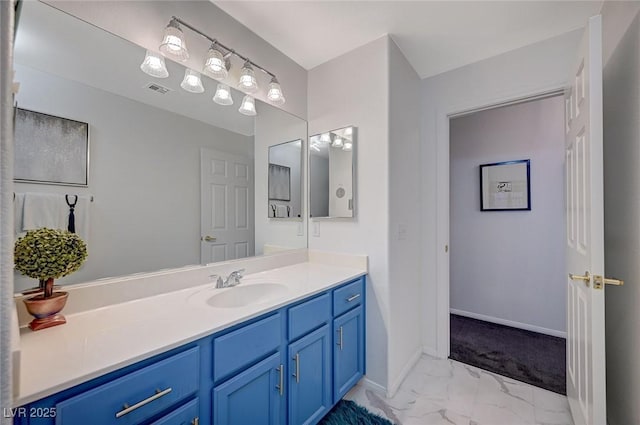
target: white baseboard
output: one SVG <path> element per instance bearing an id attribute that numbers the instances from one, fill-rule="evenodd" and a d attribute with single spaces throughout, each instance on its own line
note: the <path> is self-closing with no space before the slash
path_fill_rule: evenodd
<path id="1" fill-rule="evenodd" d="M 527 330 L 544 334 L 557 337 L 566 338 L 567 336 L 566 332 L 546 328 L 528 324 L 494 317 L 485 315 L 451 308 L 450 313 L 462 316 L 494 323 Z"/>
<path id="2" fill-rule="evenodd" d="M 387 394 L 387 398 L 392 398 L 396 393 L 404 380 L 419 360 L 421 356 L 423 351 L 421 346 L 410 358 L 401 371 L 399 375 L 388 389 Z"/>
<path id="3" fill-rule="evenodd" d="M 365 376 L 359 383 L 359 385 L 361 385 L 366 388 L 371 390 L 381 395 L 386 396 L 387 392 L 387 388 L 371 380 Z"/>
<path id="4" fill-rule="evenodd" d="M 436 349 L 432 347 L 423 346 L 423 353 L 432 357 L 436 358 L 440 358 Z"/>

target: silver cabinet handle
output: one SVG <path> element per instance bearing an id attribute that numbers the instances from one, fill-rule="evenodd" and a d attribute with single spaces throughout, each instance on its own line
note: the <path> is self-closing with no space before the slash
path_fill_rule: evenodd
<path id="1" fill-rule="evenodd" d="M 348 302 L 350 302 L 360 297 L 362 295 L 359 293 L 354 295 L 353 295 L 345 300 Z"/>
<path id="2" fill-rule="evenodd" d="M 207 242 L 214 242 L 218 239 L 215 237 L 213 237 L 208 235 L 200 238 L 202 239 L 200 240 Z"/>
<path id="3" fill-rule="evenodd" d="M 284 368 L 282 364 L 276 369 L 279 373 L 279 383 L 280 384 L 276 385 L 276 389 L 278 389 L 280 397 L 281 396 L 283 395 L 284 388 L 283 383 L 284 385 L 284 374 L 283 376 Z"/>
<path id="4" fill-rule="evenodd" d="M 162 391 L 158 389 L 156 390 L 156 394 L 131 406 L 125 403 L 122 410 L 115 414 L 116 418 L 119 418 L 147 404 L 164 396 L 168 394 L 172 391 L 172 388 L 168 388 Z"/>
<path id="5" fill-rule="evenodd" d="M 296 383 L 299 383 L 300 381 L 300 373 L 299 366 L 300 362 L 299 353 L 295 353 L 297 354 L 293 357 L 293 359 L 296 363 L 295 373 L 293 375 L 296 379 Z"/>
<path id="6" fill-rule="evenodd" d="M 338 330 L 339 336 L 339 340 L 337 344 L 342 351 L 343 347 L 343 327 L 341 326 Z"/>
<path id="7" fill-rule="evenodd" d="M 191 425 L 199 425 L 199 417 L 195 417 L 191 422 Z"/>

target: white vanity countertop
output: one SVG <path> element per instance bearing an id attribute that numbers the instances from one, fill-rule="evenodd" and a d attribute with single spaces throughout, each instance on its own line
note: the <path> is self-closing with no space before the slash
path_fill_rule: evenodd
<path id="1" fill-rule="evenodd" d="M 338 266 L 309 262 L 305 262 L 246 275 L 239 286 L 264 283 L 278 283 L 286 286 L 286 292 L 271 300 L 258 304 L 232 308 L 215 308 L 205 304 L 208 298 L 221 291 L 231 291 L 236 288 L 215 289 L 213 283 L 131 301 L 66 316 L 67 324 L 35 332 L 22 328 L 20 341 L 21 361 L 19 372 L 19 388 L 13 406 L 19 406 L 45 397 L 97 377 L 211 334 L 366 274 L 366 268 Z"/>

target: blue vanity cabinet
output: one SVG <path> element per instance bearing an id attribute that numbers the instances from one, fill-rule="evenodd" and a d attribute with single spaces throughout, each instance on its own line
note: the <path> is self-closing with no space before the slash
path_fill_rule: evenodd
<path id="1" fill-rule="evenodd" d="M 213 393 L 213 402 L 214 424 L 235 425 L 267 425 L 280 424 L 283 416 L 281 399 L 284 395 L 284 370 L 280 353 L 275 353 L 266 359 L 235 376 L 224 383 L 214 388 Z"/>
<path id="2" fill-rule="evenodd" d="M 334 364 L 333 372 L 334 381 L 333 400 L 335 404 L 361 379 L 364 374 L 364 316 L 362 307 L 358 307 L 340 316 L 334 320 L 333 325 L 334 336 L 336 341 L 333 347 L 334 355 Z"/>

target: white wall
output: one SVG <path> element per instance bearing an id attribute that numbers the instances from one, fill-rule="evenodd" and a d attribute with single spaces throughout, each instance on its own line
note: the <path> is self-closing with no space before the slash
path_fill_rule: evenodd
<path id="1" fill-rule="evenodd" d="M 563 337 L 566 330 L 566 317 L 564 193 L 564 124 L 563 96 L 555 97 L 488 110 L 450 120 L 450 307 L 464 314 L 487 316 L 486 319 Z M 521 159 L 531 159 L 531 211 L 480 211 L 480 187 L 479 164 Z"/>
<path id="2" fill-rule="evenodd" d="M 210 2 L 206 1 L 54 1 L 47 3 L 143 47 L 156 51 L 162 39 L 163 31 L 170 19 L 174 15 L 249 58 L 275 74 L 282 86 L 287 102 L 281 108 L 303 118 L 307 116 L 307 71 L 295 62 Z M 184 28 L 190 59 L 183 64 L 188 67 L 200 71 L 210 43 L 202 37 Z M 231 86 L 236 87 L 242 63 L 235 57 L 226 83 Z M 255 70 L 261 89 L 254 97 L 266 101 L 266 88 L 269 82 L 265 74 Z"/>
<path id="3" fill-rule="evenodd" d="M 448 329 L 448 264 L 449 258 L 444 246 L 449 243 L 449 201 L 448 196 L 449 178 L 448 113 L 494 104 L 507 100 L 521 97 L 564 86 L 582 33 L 578 30 L 423 80 L 422 85 L 422 139 L 421 162 L 423 172 L 422 181 L 423 252 L 424 264 L 422 305 L 423 317 L 423 342 L 425 351 L 443 356 L 447 355 L 449 340 L 445 332 L 437 332 L 438 328 Z"/>
<path id="4" fill-rule="evenodd" d="M 269 146 L 277 145 L 282 143 L 299 139 L 306 141 L 307 129 L 307 123 L 297 117 L 283 112 L 276 108 L 261 108 L 255 118 L 255 146 L 254 150 L 255 160 L 255 235 L 256 255 L 264 254 L 264 244 L 282 248 L 303 248 L 307 245 L 306 228 L 306 214 L 307 206 L 303 201 L 301 218 L 283 219 L 269 219 L 268 181 Z M 303 177 L 302 188 L 307 188 L 306 165 L 307 152 L 304 148 L 302 155 L 305 159 L 302 165 L 302 171 Z M 302 199 L 306 199 L 306 195 L 303 193 Z"/>
<path id="5" fill-rule="evenodd" d="M 328 192 L 329 204 L 329 217 L 348 217 L 353 215 L 353 204 L 351 210 L 349 201 L 353 199 L 353 151 L 345 151 L 341 149 L 329 148 L 329 188 Z M 339 188 L 345 189 L 344 197 L 340 198 L 336 195 Z"/>
<path id="6" fill-rule="evenodd" d="M 605 286 L 606 320 L 607 397 L 608 424 L 613 425 L 640 424 L 640 365 L 638 361 L 640 353 L 640 261 L 640 192 L 638 183 L 640 179 L 640 65 L 640 2 L 605 2 L 602 10 L 603 20 L 603 55 L 606 60 L 603 73 L 604 87 L 604 177 L 605 237 L 605 270 L 607 276 L 623 279 L 626 284 L 622 287 Z"/>
<path id="7" fill-rule="evenodd" d="M 389 38 L 383 37 L 368 44 L 310 70 L 308 77 L 308 106 L 309 134 L 315 134 L 352 125 L 357 127 L 357 140 L 356 144 L 357 170 L 355 197 L 356 218 L 346 220 L 312 220 L 309 227 L 319 226 L 319 237 L 310 230 L 309 248 L 369 255 L 369 272 L 367 284 L 367 378 L 382 387 L 387 388 L 387 367 L 389 343 L 389 241 L 388 228 L 389 216 L 388 197 L 389 193 L 388 136 L 389 96 L 388 92 L 389 72 L 388 58 Z"/>
<path id="8" fill-rule="evenodd" d="M 20 65 L 16 65 L 16 78 L 21 84 L 18 100 L 20 107 L 90 123 L 90 163 L 89 188 L 84 188 L 16 183 L 15 190 L 21 192 L 89 193 L 95 196 L 90 217 L 89 256 L 87 262 L 78 272 L 58 280 L 60 284 L 76 283 L 101 277 L 120 275 L 200 263 L 200 147 L 208 147 L 251 157 L 252 139 L 175 114 Z M 34 280 L 22 277 L 16 281 L 16 290 L 34 286 Z"/>
<path id="9" fill-rule="evenodd" d="M 420 198 L 422 181 L 421 176 L 423 168 L 420 153 L 420 79 L 395 43 L 391 40 L 389 61 L 390 67 L 389 162 L 389 262 L 390 307 L 391 327 L 389 342 L 389 389 L 391 393 L 395 391 L 422 351 L 420 318 L 424 303 L 420 300 L 423 258 L 421 240 L 421 223 Z"/>

